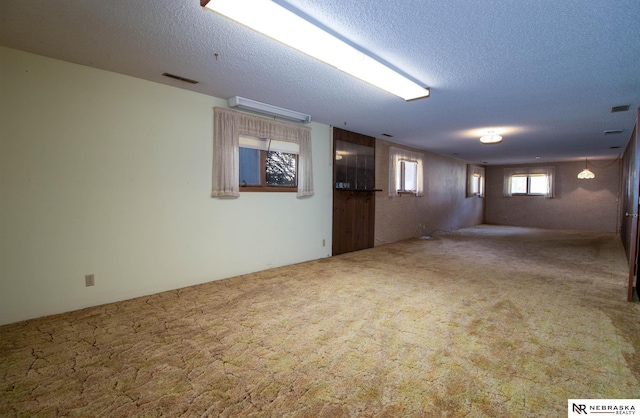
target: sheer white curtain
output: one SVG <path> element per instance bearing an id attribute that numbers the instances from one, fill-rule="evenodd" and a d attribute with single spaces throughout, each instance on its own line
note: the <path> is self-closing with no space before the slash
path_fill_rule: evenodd
<path id="1" fill-rule="evenodd" d="M 546 176 L 547 186 L 547 191 L 545 195 L 546 198 L 553 198 L 555 195 L 554 191 L 555 187 L 554 185 L 555 181 L 555 167 L 551 166 L 546 166 L 542 167 L 534 167 L 530 168 L 529 174 L 542 174 Z"/>
<path id="2" fill-rule="evenodd" d="M 506 168 L 504 169 L 503 192 L 503 197 L 512 197 L 513 195 L 511 188 L 512 184 L 511 178 L 515 175 L 519 175 L 542 174 L 546 176 L 547 186 L 545 196 L 547 198 L 553 198 L 555 194 L 554 187 L 555 179 L 555 166 L 541 166 L 539 167 L 528 167 Z"/>
<path id="3" fill-rule="evenodd" d="M 504 168 L 503 187 L 503 197 L 512 197 L 512 190 L 511 188 L 512 184 L 511 179 L 514 175 L 523 174 L 527 174 L 528 172 L 526 168 Z"/>
<path id="4" fill-rule="evenodd" d="M 218 197 L 231 196 L 236 197 L 240 196 L 239 189 L 239 136 L 243 135 L 295 143 L 299 145 L 298 172 L 298 197 L 310 196 L 314 195 L 313 186 L 311 136 L 311 128 L 304 126 L 272 120 L 225 108 L 215 107 L 214 112 L 214 145 L 213 178 L 212 197 Z"/>
<path id="5" fill-rule="evenodd" d="M 233 112 L 219 111 L 220 108 L 214 108 L 214 142 L 213 151 L 214 155 L 213 168 L 213 180 L 212 197 L 239 197 L 239 137 L 240 136 L 238 118 L 237 114 Z"/>
<path id="6" fill-rule="evenodd" d="M 484 197 L 485 171 L 485 167 L 469 164 L 467 166 L 467 180 L 466 197 L 472 197 L 476 196 L 480 197 Z M 473 188 L 474 177 L 478 177 L 478 187 L 477 191 Z"/>
<path id="7" fill-rule="evenodd" d="M 397 175 L 399 166 L 401 161 L 417 162 L 417 168 L 416 191 L 415 196 L 424 196 L 423 175 L 424 177 L 423 171 L 422 154 L 397 147 L 391 146 L 389 150 L 389 189 L 388 196 L 393 197 L 398 196 L 398 190 L 401 188 L 399 175 Z"/>

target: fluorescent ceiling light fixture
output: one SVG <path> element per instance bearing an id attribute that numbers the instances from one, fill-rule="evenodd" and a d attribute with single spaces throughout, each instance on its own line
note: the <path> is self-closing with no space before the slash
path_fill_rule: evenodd
<path id="1" fill-rule="evenodd" d="M 498 135 L 493 131 L 489 131 L 487 135 L 482 136 L 480 139 L 481 142 L 485 144 L 491 144 L 498 143 L 502 141 L 502 136 Z"/>
<path id="2" fill-rule="evenodd" d="M 406 101 L 429 97 L 430 93 L 429 89 L 419 85 L 312 24 L 272 1 L 268 0 L 201 0 L 201 5 L 282 43 L 337 68 L 342 71 L 402 98 Z"/>
<path id="3" fill-rule="evenodd" d="M 311 121 L 311 117 L 310 115 L 299 112 L 278 107 L 273 105 L 237 96 L 228 99 L 229 106 L 247 110 L 258 113 L 273 116 L 279 118 L 297 122 L 307 123 Z"/>

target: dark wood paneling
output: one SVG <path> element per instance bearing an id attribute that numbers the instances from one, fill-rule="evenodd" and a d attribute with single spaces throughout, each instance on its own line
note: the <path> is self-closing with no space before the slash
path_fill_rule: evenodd
<path id="1" fill-rule="evenodd" d="M 633 132 L 623 156 L 622 191 L 621 219 L 620 234 L 628 259 L 632 257 L 631 253 L 632 241 L 632 226 L 634 218 L 625 216 L 626 213 L 636 213 L 638 200 L 637 196 L 638 180 L 638 174 L 636 169 L 638 154 L 636 136 L 636 128 Z"/>
<path id="2" fill-rule="evenodd" d="M 346 191 L 334 190 L 333 231 L 333 255 L 374 247 L 375 204 L 375 199 L 372 192 Z"/>
<path id="3" fill-rule="evenodd" d="M 363 145 L 375 148 L 375 138 L 368 136 L 348 131 L 338 128 L 333 127 L 333 136 L 334 140 L 341 140 L 359 145 Z"/>
<path id="4" fill-rule="evenodd" d="M 621 236 L 629 261 L 628 289 L 627 298 L 629 302 L 633 301 L 633 293 L 635 288 L 637 294 L 640 295 L 637 291 L 638 283 L 637 277 L 640 264 L 638 217 L 640 214 L 640 203 L 639 199 L 640 193 L 640 134 L 638 131 L 638 122 L 640 119 L 640 108 L 633 132 L 623 158 L 623 184 L 626 186 L 623 194 L 623 205 L 624 217 L 622 217 Z"/>
<path id="5" fill-rule="evenodd" d="M 374 191 L 351 190 L 339 189 L 335 187 L 336 179 L 334 170 L 333 215 L 333 244 L 332 251 L 333 255 L 374 247 L 375 203 Z M 338 128 L 334 128 L 334 139 L 371 147 L 375 150 L 375 138 L 343 130 Z"/>

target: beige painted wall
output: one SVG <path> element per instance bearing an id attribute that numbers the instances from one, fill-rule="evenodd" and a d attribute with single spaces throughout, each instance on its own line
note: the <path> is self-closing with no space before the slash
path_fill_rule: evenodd
<path id="1" fill-rule="evenodd" d="M 585 166 L 585 162 L 566 162 L 540 165 L 552 165 L 556 167 L 555 197 L 550 200 L 540 196 L 516 196 L 508 198 L 502 197 L 503 179 L 504 168 L 514 166 L 491 166 L 487 168 L 487 195 L 486 222 L 493 224 L 558 229 L 570 229 L 617 232 L 618 218 L 618 197 L 620 178 L 620 166 L 618 161 L 604 160 L 589 162 L 589 168 L 597 175 L 593 180 L 578 180 L 577 175 Z"/>
<path id="2" fill-rule="evenodd" d="M 389 147 L 398 145 L 382 140 L 376 140 L 376 188 L 383 190 L 376 193 L 375 246 L 424 235 L 430 235 L 435 232 L 453 230 L 483 223 L 484 198 L 472 197 L 466 199 L 466 182 L 467 162 L 415 149 L 406 148 L 423 154 L 424 184 L 424 196 L 418 197 L 405 195 L 397 197 L 388 197 L 389 173 Z"/>
<path id="3" fill-rule="evenodd" d="M 311 122 L 315 197 L 297 199 L 295 193 L 243 193 L 239 199 L 211 199 L 213 106 L 224 106 L 226 101 L 194 92 L 0 47 L 0 269 L 0 324 L 116 301 L 330 255 L 332 203 L 330 143 L 330 127 Z M 95 274 L 96 286 L 85 287 L 84 274 Z"/>

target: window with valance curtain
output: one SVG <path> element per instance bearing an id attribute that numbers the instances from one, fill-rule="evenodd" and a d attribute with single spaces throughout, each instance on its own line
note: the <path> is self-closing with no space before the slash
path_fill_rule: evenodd
<path id="1" fill-rule="evenodd" d="M 311 139 L 311 127 L 297 125 L 268 119 L 225 108 L 214 107 L 213 180 L 212 197 L 239 197 L 239 156 L 240 136 L 270 139 L 298 144 L 299 150 L 298 187 L 297 196 L 302 197 L 314 195 L 313 187 Z"/>
<path id="2" fill-rule="evenodd" d="M 505 168 L 504 171 L 503 196 L 506 197 L 511 197 L 520 194 L 537 194 L 545 196 L 547 198 L 554 198 L 555 167 L 551 166 L 546 166 L 544 167 L 527 167 Z M 528 178 L 535 177 L 541 178 L 543 175 L 544 189 L 541 193 L 518 193 L 513 190 L 514 182 L 511 180 L 515 177 L 524 177 Z"/>
<path id="3" fill-rule="evenodd" d="M 398 196 L 399 192 L 398 191 L 402 188 L 400 183 L 401 179 L 398 172 L 401 162 L 405 161 L 410 162 L 415 162 L 417 165 L 416 170 L 417 172 L 415 196 L 424 196 L 423 175 L 422 153 L 415 152 L 392 146 L 389 150 L 389 196 L 392 197 Z"/>

